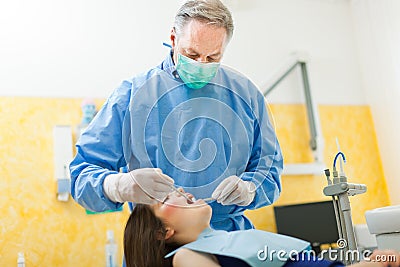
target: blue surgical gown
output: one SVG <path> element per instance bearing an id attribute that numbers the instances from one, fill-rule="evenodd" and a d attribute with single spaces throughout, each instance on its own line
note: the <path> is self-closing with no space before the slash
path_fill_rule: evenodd
<path id="1" fill-rule="evenodd" d="M 222 65 L 211 82 L 201 89 L 192 89 L 186 86 L 177 73 L 170 53 L 160 65 L 129 80 L 125 80 L 111 95 L 82 134 L 76 145 L 77 153 L 70 165 L 71 177 L 71 194 L 76 201 L 88 210 L 97 211 L 113 210 L 118 208 L 123 204 L 110 201 L 104 194 L 102 185 L 106 176 L 123 170 L 128 171 L 140 168 L 158 168 L 175 180 L 175 186 L 183 188 L 198 198 L 208 198 L 223 179 L 235 175 L 246 181 L 253 181 L 257 187 L 255 198 L 248 206 L 228 205 L 224 206 L 214 202 L 209 203 L 213 209 L 211 224 L 213 228 L 227 231 L 253 228 L 251 221 L 242 214 L 247 209 L 255 209 L 273 203 L 279 196 L 281 189 L 280 175 L 282 170 L 283 161 L 279 144 L 263 96 L 248 78 L 234 70 Z"/>

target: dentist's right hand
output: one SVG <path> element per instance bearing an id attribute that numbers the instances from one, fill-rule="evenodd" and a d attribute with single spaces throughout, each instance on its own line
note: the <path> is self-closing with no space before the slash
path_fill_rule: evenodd
<path id="1" fill-rule="evenodd" d="M 149 204 L 154 204 L 163 200 L 171 192 L 171 188 L 175 181 L 170 177 L 162 173 L 162 170 L 157 168 L 140 168 L 127 173 L 121 173 L 108 175 L 105 179 L 103 185 L 103 189 L 106 196 L 112 201 L 122 203 L 128 201 L 136 203 Z"/>

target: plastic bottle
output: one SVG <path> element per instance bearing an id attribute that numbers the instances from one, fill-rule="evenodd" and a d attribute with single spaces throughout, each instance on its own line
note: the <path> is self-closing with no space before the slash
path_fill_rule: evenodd
<path id="1" fill-rule="evenodd" d="M 95 102 L 91 99 L 84 99 L 81 105 L 82 115 L 82 119 L 79 125 L 78 124 L 76 130 L 77 138 L 79 138 L 84 129 L 87 127 L 95 115 L 96 113 L 96 109 Z"/>
<path id="2" fill-rule="evenodd" d="M 114 234 L 112 230 L 108 230 L 107 233 L 107 240 L 105 248 L 106 260 L 106 267 L 117 267 L 117 245 L 115 242 L 114 238 Z"/>
<path id="3" fill-rule="evenodd" d="M 23 252 L 19 252 L 18 254 L 17 265 L 19 267 L 25 267 L 25 261 L 24 254 Z"/>

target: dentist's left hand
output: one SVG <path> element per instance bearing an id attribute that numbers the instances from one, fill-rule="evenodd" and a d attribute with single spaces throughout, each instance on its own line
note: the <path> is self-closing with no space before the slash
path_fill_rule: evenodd
<path id="1" fill-rule="evenodd" d="M 221 182 L 219 186 L 213 191 L 212 198 L 214 199 L 219 203 L 223 205 L 232 205 L 234 204 L 240 206 L 247 206 L 254 200 L 256 187 L 254 183 L 249 181 L 244 181 L 236 176 L 230 176 Z"/>

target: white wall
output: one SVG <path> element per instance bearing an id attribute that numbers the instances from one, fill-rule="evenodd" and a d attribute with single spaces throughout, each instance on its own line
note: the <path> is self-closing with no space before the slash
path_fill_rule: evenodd
<path id="1" fill-rule="evenodd" d="M 162 42 L 168 40 L 170 27 L 172 23 L 175 9 L 179 6 L 175 1 L 149 0 L 143 1 L 121 0 L 116 1 L 98 0 L 60 0 L 56 1 L 48 0 L 25 1 L 21 0 L 0 2 L 0 25 L 1 29 L 0 70 L 0 95 L 54 96 L 69 97 L 91 96 L 96 97 L 106 97 L 124 79 L 151 66 L 158 64 L 168 50 L 162 46 Z"/>
<path id="2" fill-rule="evenodd" d="M 400 139 L 399 140 L 400 126 L 400 29 L 400 1 L 396 0 L 352 0 L 351 5 L 352 11 L 354 15 L 354 22 L 360 60 L 360 65 L 362 73 L 362 86 L 365 90 L 367 102 L 371 107 L 372 112 L 384 169 L 392 204 L 400 204 L 400 183 L 398 167 L 399 163 Z"/>
<path id="3" fill-rule="evenodd" d="M 175 12 L 182 1 L 162 0 L 135 1 L 129 0 L 108 1 L 104 0 L 40 0 L 32 1 L 15 0 L 0 2 L 0 95 L 75 97 L 107 97 L 122 80 L 159 63 L 165 56 L 168 50 L 161 43 L 169 40 L 169 34 Z M 310 54 L 309 74 L 314 97 L 318 104 L 365 104 L 365 100 L 361 87 L 351 18 L 350 3 L 346 0 L 224 0 L 232 10 L 236 28 L 234 36 L 223 62 L 246 74 L 258 84 L 263 84 L 274 70 L 294 51 L 303 50 Z M 303 97 L 300 77 L 298 71 L 269 96 L 270 102 L 291 103 L 302 102 Z"/>

